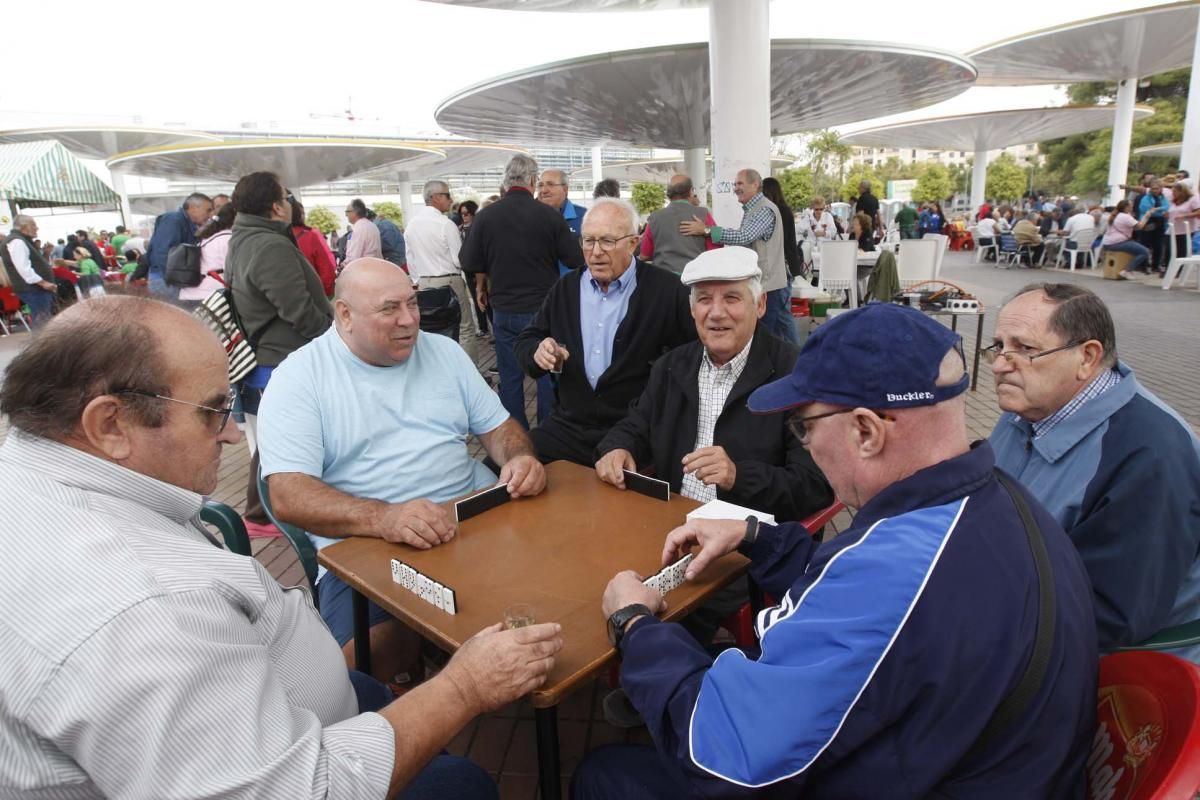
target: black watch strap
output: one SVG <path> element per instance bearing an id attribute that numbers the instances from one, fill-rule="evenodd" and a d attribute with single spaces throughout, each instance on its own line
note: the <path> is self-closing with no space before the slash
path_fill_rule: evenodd
<path id="1" fill-rule="evenodd" d="M 755 543 L 758 536 L 760 521 L 755 515 L 746 516 L 746 529 L 742 540 L 736 549 L 744 555 L 747 555 L 749 550 Z"/>
<path id="2" fill-rule="evenodd" d="M 608 631 L 610 641 L 614 648 L 619 648 L 625 633 L 625 629 L 630 620 L 639 616 L 653 616 L 653 612 L 646 605 L 638 603 L 626 606 L 613 613 L 608 620 Z"/>

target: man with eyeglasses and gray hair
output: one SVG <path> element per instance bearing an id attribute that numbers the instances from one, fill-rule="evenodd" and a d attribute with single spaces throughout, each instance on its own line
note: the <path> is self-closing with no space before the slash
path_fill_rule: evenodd
<path id="1" fill-rule="evenodd" d="M 476 301 L 481 310 L 492 307 L 500 399 L 508 413 L 527 429 L 529 424 L 525 414 L 524 376 L 513 349 L 517 337 L 538 311 L 560 274 L 559 261 L 574 270 L 585 265 L 577 238 L 559 212 L 534 198 L 533 189 L 538 173 L 538 163 L 530 156 L 518 153 L 507 163 L 503 181 L 504 197 L 480 210 L 460 251 L 460 262 L 464 269 L 476 274 Z M 537 418 L 540 424 L 549 416 L 554 403 L 554 390 L 549 377 L 537 381 Z"/>
<path id="2" fill-rule="evenodd" d="M 450 287 L 458 301 L 461 312 L 458 336 L 459 343 L 473 362 L 477 360 L 477 349 L 471 320 L 475 309 L 471 294 L 466 284 L 459 257 L 463 239 L 457 227 L 446 215 L 453 203 L 449 185 L 443 180 L 429 180 L 423 187 L 424 207 L 415 212 L 407 227 L 407 258 L 409 274 L 421 290 L 443 287 Z"/>
<path id="3" fill-rule="evenodd" d="M 1118 359 L 1113 320 L 1103 301 L 1088 289 L 1072 284 L 1043 283 L 1026 286 L 1000 311 L 992 345 L 983 351 L 992 358 L 998 404 L 1004 412 L 990 437 L 1000 467 L 1023 482 L 1064 527 L 1082 557 L 1093 585 L 1099 645 L 1101 652 L 1139 643 L 1165 628 L 1200 619 L 1200 442 L 1186 421 L 1138 382 L 1132 370 Z M 1200 664 L 1200 646 L 1172 651 Z"/>
<path id="4" fill-rule="evenodd" d="M 664 352 L 696 338 L 685 289 L 675 274 L 637 260 L 637 211 L 625 200 L 599 197 L 584 217 L 582 243 L 587 269 L 570 271 L 555 284 L 538 312 L 516 340 L 516 357 L 528 376 L 539 379 L 551 372 L 558 375 L 558 401 L 551 416 L 529 434 L 543 463 L 562 458 L 591 468 L 595 464 L 594 449 L 610 428 L 624 417 L 630 404 L 646 387 L 652 363 Z"/>
<path id="5" fill-rule="evenodd" d="M 726 650 L 715 658 L 680 625 L 658 620 L 664 597 L 630 570 L 614 576 L 599 603 L 621 661 L 621 686 L 646 723 L 655 746 L 615 745 L 593 751 L 575 770 L 574 800 L 627 797 L 971 797 L 1084 798 L 1084 766 L 1095 730 L 1097 665 L 1090 585 L 1078 555 L 1056 521 L 1016 483 L 996 472 L 989 444 L 969 444 L 965 422 L 966 367 L 958 335 L 915 309 L 876 302 L 833 318 L 810 336 L 790 373 L 756 389 L 747 400 L 751 413 L 782 415 L 843 502 L 858 510 L 848 530 L 820 544 L 798 523 L 692 519 L 665 536 L 663 566 L 692 551 L 685 579 L 698 580 L 712 561 L 736 549 L 750 559 L 749 575 L 779 603 L 756 616 L 761 652 Z"/>

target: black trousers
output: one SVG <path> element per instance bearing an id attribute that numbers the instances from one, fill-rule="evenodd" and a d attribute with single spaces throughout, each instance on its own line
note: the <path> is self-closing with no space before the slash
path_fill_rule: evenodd
<path id="1" fill-rule="evenodd" d="M 565 460 L 591 468 L 595 465 L 594 450 L 609 429 L 603 428 L 588 428 L 566 421 L 558 413 L 552 413 L 545 421 L 530 431 L 530 436 L 539 460 L 543 463 L 559 460 Z"/>

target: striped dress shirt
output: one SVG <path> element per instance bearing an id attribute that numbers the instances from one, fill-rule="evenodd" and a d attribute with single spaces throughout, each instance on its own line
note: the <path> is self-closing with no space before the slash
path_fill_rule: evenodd
<path id="1" fill-rule="evenodd" d="M 745 367 L 753 340 L 733 358 L 720 367 L 714 366 L 705 347 L 697 375 L 699 406 L 697 424 L 697 434 L 694 450 L 712 446 L 716 423 L 733 388 Z M 702 503 L 717 499 L 717 485 L 703 483 L 692 473 L 686 473 L 682 476 L 680 494 Z"/>
<path id="2" fill-rule="evenodd" d="M 83 798 L 385 798 L 394 757 L 394 730 L 379 714 L 359 714 L 343 656 L 303 589 L 283 590 L 257 561 L 214 547 L 194 522 L 204 498 L 68 446 L 12 430 L 0 451 L 0 538 L 7 563 L 0 598 L 5 613 L 0 625 L 0 796 L 33 796 L 47 800 Z"/>

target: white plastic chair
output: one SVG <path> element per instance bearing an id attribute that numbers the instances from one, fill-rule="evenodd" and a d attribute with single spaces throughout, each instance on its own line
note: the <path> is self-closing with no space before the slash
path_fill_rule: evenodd
<path id="1" fill-rule="evenodd" d="M 981 263 L 987 251 L 991 251 L 993 257 L 998 259 L 999 241 L 999 235 L 993 227 L 992 244 L 986 245 L 980 245 L 978 237 L 972 234 L 975 241 L 975 248 L 974 263 Z"/>
<path id="2" fill-rule="evenodd" d="M 897 276 L 902 290 L 921 282 L 936 279 L 938 263 L 941 256 L 941 243 L 936 240 L 937 234 L 928 234 L 922 240 L 908 240 L 902 243 L 897 253 Z"/>
<path id="3" fill-rule="evenodd" d="M 937 240 L 941 246 L 937 250 L 934 268 L 934 273 L 932 278 L 936 279 L 940 274 L 942 262 L 949 245 L 949 236 L 943 234 L 927 233 L 922 236 L 922 240 Z"/>
<path id="4" fill-rule="evenodd" d="M 846 291 L 849 295 L 849 308 L 858 308 L 859 302 L 857 267 L 857 241 L 830 241 L 822 242 L 819 247 L 820 267 L 818 286 L 823 292 L 832 293 Z"/>
<path id="5" fill-rule="evenodd" d="M 1070 238 L 1075 245 L 1075 249 L 1069 249 L 1064 246 L 1063 250 L 1058 254 L 1058 259 L 1065 259 L 1068 263 L 1069 271 L 1075 271 L 1076 261 L 1080 258 L 1084 259 L 1089 266 L 1094 267 L 1096 263 L 1091 246 L 1095 238 L 1095 228 L 1085 228 L 1075 232 Z"/>
<path id="6" fill-rule="evenodd" d="M 1170 257 L 1166 271 L 1163 278 L 1162 289 L 1169 290 L 1177 278 L 1180 284 L 1185 284 L 1194 268 L 1200 267 L 1200 256 L 1192 255 L 1191 234 L 1191 227 L 1186 219 L 1168 225 L 1166 233 L 1169 239 Z M 1176 243 L 1176 231 L 1177 227 L 1182 229 L 1185 240 L 1184 252 L 1178 254 Z"/>

